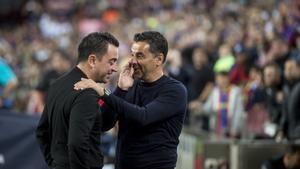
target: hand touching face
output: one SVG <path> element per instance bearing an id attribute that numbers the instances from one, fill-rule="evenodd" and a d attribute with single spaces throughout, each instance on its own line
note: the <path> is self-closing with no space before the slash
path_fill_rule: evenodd
<path id="1" fill-rule="evenodd" d="M 119 87 L 123 90 L 127 90 L 132 86 L 134 81 L 133 76 L 134 70 L 134 66 L 132 62 L 132 60 L 130 60 L 125 66 L 121 73 L 120 74 L 118 83 L 118 87 Z"/>

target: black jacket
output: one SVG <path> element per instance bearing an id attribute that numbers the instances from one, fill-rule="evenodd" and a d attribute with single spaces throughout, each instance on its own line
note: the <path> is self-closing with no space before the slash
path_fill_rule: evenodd
<path id="1" fill-rule="evenodd" d="M 80 169 L 103 168 L 103 157 L 100 151 L 100 138 L 102 121 L 100 108 L 98 104 L 99 97 L 96 92 L 91 89 L 81 91 L 77 91 L 73 89 L 75 83 L 81 78 L 86 76 L 79 68 L 75 67 L 72 71 L 60 78 L 53 83 L 49 90 L 45 107 L 42 116 L 38 125 L 36 133 L 42 152 L 47 163 L 51 168 Z"/>
<path id="2" fill-rule="evenodd" d="M 300 139 L 300 112 L 299 114 L 300 106 L 300 82 L 298 82 L 293 89 L 290 96 L 289 101 L 287 104 L 286 122 L 287 126 L 287 131 L 286 131 L 288 138 L 292 140 L 296 139 Z"/>

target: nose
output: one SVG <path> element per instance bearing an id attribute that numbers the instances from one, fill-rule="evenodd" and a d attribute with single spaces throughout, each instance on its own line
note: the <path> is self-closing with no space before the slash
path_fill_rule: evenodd
<path id="1" fill-rule="evenodd" d="M 134 68 L 138 63 L 136 57 L 132 57 L 131 61 L 130 62 Z"/>

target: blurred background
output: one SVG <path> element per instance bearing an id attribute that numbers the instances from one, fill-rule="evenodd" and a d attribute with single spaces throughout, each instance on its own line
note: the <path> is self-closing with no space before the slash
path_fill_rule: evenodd
<path id="1" fill-rule="evenodd" d="M 248 169 L 260 168 L 262 164 L 294 153 L 289 147 L 300 138 L 300 0 L 146 0 L 142 1 L 136 0 L 0 0 L 0 168 L 9 169 L 33 169 L 46 168 L 35 140 L 34 130 L 42 111 L 47 91 L 53 81 L 76 65 L 77 47 L 82 37 L 94 31 L 109 31 L 120 40 L 120 67 L 124 64 L 130 53 L 130 47 L 135 33 L 147 30 L 160 31 L 169 41 L 169 51 L 165 68 L 165 73 L 183 83 L 188 90 L 189 105 L 178 151 L 178 169 L 211 169 L 215 168 Z M 113 168 L 114 152 L 116 137 L 116 130 L 104 134 L 102 148 L 105 155 L 106 168 Z M 114 76 L 106 86 L 114 90 L 118 75 Z"/>

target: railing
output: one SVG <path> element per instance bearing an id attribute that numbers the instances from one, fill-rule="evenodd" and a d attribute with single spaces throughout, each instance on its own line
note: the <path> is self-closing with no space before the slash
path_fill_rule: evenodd
<path id="1" fill-rule="evenodd" d="M 180 143 L 178 147 L 178 158 L 177 165 L 176 169 L 204 169 L 213 168 L 219 165 L 223 165 L 230 169 L 260 169 L 263 162 L 268 159 L 284 154 L 288 144 L 286 143 L 278 143 L 274 141 L 270 140 L 255 140 L 251 141 L 247 140 L 206 140 L 203 137 L 194 135 L 189 133 L 183 132 L 180 137 Z"/>

